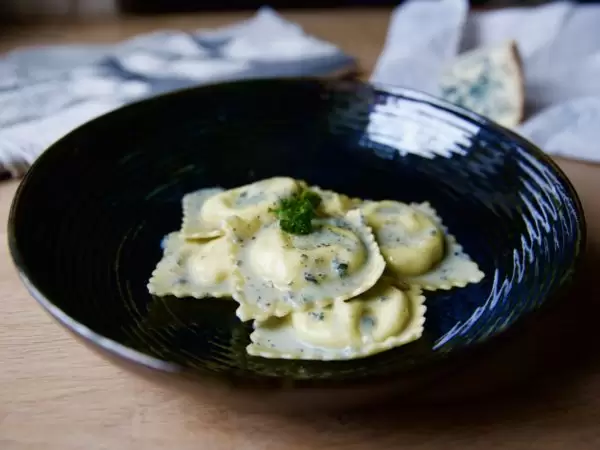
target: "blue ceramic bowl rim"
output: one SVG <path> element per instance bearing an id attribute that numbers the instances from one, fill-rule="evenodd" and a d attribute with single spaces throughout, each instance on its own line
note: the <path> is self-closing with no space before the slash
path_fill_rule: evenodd
<path id="1" fill-rule="evenodd" d="M 101 335 L 68 315 L 37 289 L 31 280 L 16 241 L 15 218 L 17 207 L 23 188 L 35 174 L 36 168 L 49 152 L 61 146 L 62 142 L 77 133 L 91 122 L 102 120 L 106 117 L 148 102 L 159 101 L 167 97 L 184 95 L 188 92 L 207 89 L 226 84 L 251 84 L 257 82 L 269 82 L 277 79 L 252 79 L 219 82 L 175 90 L 130 103 L 82 124 L 53 143 L 36 159 L 22 180 L 14 195 L 10 210 L 7 233 L 10 254 L 22 282 L 32 297 L 56 320 L 72 332 L 108 352 L 129 361 L 149 368 L 171 373 L 190 372 L 187 367 L 147 355 Z M 536 145 L 512 131 L 476 113 L 429 94 L 412 89 L 378 83 L 368 83 L 352 80 L 325 80 L 313 77 L 286 77 L 285 80 L 292 82 L 319 82 L 325 85 L 346 84 L 358 89 L 370 89 L 383 94 L 399 96 L 445 110 L 450 113 L 468 118 L 482 127 L 501 133 L 506 139 L 517 143 L 536 159 L 551 168 L 568 189 L 569 196 L 574 202 L 579 224 L 577 239 L 579 248 L 569 267 L 575 273 L 582 260 L 587 240 L 587 228 L 582 203 L 574 187 L 568 177 L 556 163 Z M 439 352 L 437 360 L 453 358 L 470 350 L 474 350 L 488 344 L 517 326 L 525 319 L 541 311 L 548 304 L 547 299 L 538 307 L 522 315 L 506 330 L 492 334 L 484 340 L 472 343 L 446 354 Z M 546 299 L 554 296 L 565 286 L 563 281 Z"/>

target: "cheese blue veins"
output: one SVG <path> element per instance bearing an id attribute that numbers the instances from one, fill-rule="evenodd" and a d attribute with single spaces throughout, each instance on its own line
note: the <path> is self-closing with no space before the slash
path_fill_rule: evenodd
<path id="1" fill-rule="evenodd" d="M 524 79 L 518 49 L 514 41 L 509 41 L 497 46 L 479 48 L 458 56 L 456 60 L 444 71 L 439 82 L 441 96 L 452 103 L 469 109 L 503 125 L 510 128 L 518 125 L 522 119 L 525 102 L 524 85 Z"/>

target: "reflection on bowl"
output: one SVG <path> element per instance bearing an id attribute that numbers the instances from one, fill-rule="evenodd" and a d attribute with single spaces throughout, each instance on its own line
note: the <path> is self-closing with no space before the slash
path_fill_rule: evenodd
<path id="1" fill-rule="evenodd" d="M 108 351 L 144 365 L 173 372 L 202 373 L 253 383 L 337 386 L 352 382 L 373 383 L 382 377 L 401 379 L 434 363 L 447 364 L 466 349 L 481 345 L 544 306 L 571 278 L 585 241 L 585 225 L 580 202 L 565 175 L 532 144 L 482 118 L 423 94 L 401 89 L 391 91 L 355 82 L 286 79 L 226 83 L 172 93 L 128 106 L 82 126 L 49 148 L 32 167 L 15 196 L 9 224 L 9 243 L 14 260 L 31 294 L 65 326 Z M 185 193 L 211 186 L 231 187 L 282 174 L 354 196 L 410 202 L 429 201 L 443 217 L 448 228 L 487 275 L 483 281 L 461 289 L 427 293 L 427 319 L 423 337 L 412 344 L 365 359 L 337 362 L 267 360 L 246 355 L 249 327 L 235 318 L 235 302 L 150 297 L 146 288 L 147 279 L 161 255 L 160 241 L 165 234 L 180 227 L 180 200 Z"/>

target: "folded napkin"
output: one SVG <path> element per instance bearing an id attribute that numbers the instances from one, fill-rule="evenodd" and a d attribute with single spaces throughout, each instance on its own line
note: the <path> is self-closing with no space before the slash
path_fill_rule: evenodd
<path id="1" fill-rule="evenodd" d="M 372 81 L 385 85 L 400 85 L 414 88 L 436 95 L 444 95 L 441 84 L 445 68 L 474 48 L 484 49 L 500 45 L 508 40 L 515 40 L 520 58 L 524 80 L 525 112 L 524 121 L 512 127 L 550 154 L 595 162 L 600 161 L 600 87 L 600 5 L 583 5 L 571 2 L 555 2 L 536 7 L 514 8 L 483 12 L 468 13 L 468 0 L 408 0 L 394 10 L 383 52 L 372 75 Z M 469 69 L 467 62 L 461 69 Z"/>
<path id="2" fill-rule="evenodd" d="M 192 33 L 176 31 L 163 31 L 142 36 L 114 45 L 80 45 L 41 47 L 14 51 L 0 59 L 0 178 L 20 176 L 46 147 L 82 123 L 125 104 L 157 93 L 199 84 L 233 79 L 312 75 L 316 76 L 354 70 L 354 60 L 333 45 L 305 34 L 300 27 L 285 20 L 270 8 L 262 8 L 251 19 L 219 29 Z"/>

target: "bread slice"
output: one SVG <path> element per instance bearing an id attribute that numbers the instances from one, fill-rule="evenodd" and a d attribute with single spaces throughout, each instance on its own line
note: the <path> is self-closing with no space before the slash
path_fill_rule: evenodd
<path id="1" fill-rule="evenodd" d="M 490 119 L 508 128 L 516 127 L 522 121 L 525 101 L 524 86 L 524 79 L 521 61 L 515 40 L 497 46 L 479 48 L 460 55 L 451 65 L 444 70 L 440 80 L 440 90 L 442 98 L 454 104 L 469 109 Z"/>

